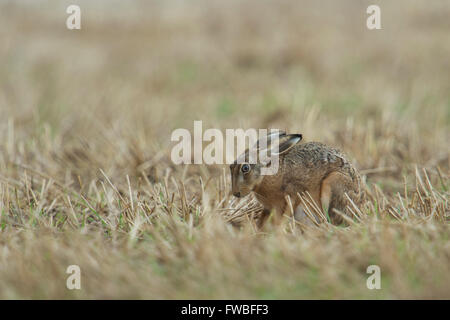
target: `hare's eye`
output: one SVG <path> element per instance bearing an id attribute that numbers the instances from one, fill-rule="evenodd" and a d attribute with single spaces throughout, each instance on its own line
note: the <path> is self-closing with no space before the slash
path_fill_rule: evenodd
<path id="1" fill-rule="evenodd" d="M 250 171 L 250 166 L 247 164 L 243 164 L 241 168 L 241 171 L 244 173 L 246 173 Z"/>

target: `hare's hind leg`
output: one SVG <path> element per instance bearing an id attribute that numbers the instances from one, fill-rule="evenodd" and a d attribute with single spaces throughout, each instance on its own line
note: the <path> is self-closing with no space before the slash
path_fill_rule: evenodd
<path id="1" fill-rule="evenodd" d="M 333 224 L 338 224 L 342 223 L 342 217 L 333 210 L 336 209 L 346 214 L 346 207 L 348 202 L 345 196 L 345 192 L 350 195 L 354 193 L 354 187 L 352 179 L 347 175 L 340 172 L 332 172 L 322 181 L 321 188 L 321 193 L 320 195 L 322 208 L 325 214 L 329 213 L 328 214 Z"/>

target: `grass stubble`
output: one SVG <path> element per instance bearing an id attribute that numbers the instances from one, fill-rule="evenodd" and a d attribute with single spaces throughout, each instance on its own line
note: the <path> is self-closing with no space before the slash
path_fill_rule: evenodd
<path id="1" fill-rule="evenodd" d="M 0 35 L 4 44 L 0 50 L 0 231 L 0 298 L 51 299 L 55 298 L 234 299 L 363 299 L 450 298 L 449 184 L 450 52 L 448 8 L 443 1 L 383 4 L 383 30 L 373 34 L 364 28 L 364 5 L 345 2 L 320 7 L 312 2 L 283 1 L 279 4 L 249 2 L 245 4 L 210 2 L 201 8 L 178 3 L 163 4 L 136 2 L 128 7 L 92 5 L 82 1 L 83 29 L 76 33 L 64 29 L 60 12 L 65 6 L 43 1 L 41 11 L 19 4 L 0 5 Z M 170 132 L 179 127 L 191 129 L 194 120 L 203 120 L 204 127 L 229 128 L 279 128 L 302 133 L 307 141 L 317 140 L 339 147 L 354 160 L 363 175 L 369 199 L 362 207 L 353 206 L 347 227 L 331 225 L 323 215 L 320 223 L 312 226 L 298 225 L 288 213 L 279 226 L 270 222 L 260 231 L 253 224 L 261 209 L 253 198 L 237 199 L 230 197 L 230 180 L 227 166 L 173 165 L 170 160 Z M 82 290 L 66 289 L 67 266 L 80 265 Z M 368 265 L 381 267 L 381 290 L 369 290 L 366 286 Z"/>

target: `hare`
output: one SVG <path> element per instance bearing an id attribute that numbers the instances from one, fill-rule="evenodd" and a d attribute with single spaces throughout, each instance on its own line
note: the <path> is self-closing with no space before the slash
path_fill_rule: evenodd
<path id="1" fill-rule="evenodd" d="M 269 148 L 274 152 L 271 141 L 275 137 L 279 141 L 278 145 L 279 164 L 278 171 L 273 175 L 261 175 L 261 169 L 268 164 L 258 163 L 254 164 L 248 163 L 249 148 L 230 166 L 232 181 L 232 194 L 237 197 L 243 197 L 253 192 L 257 200 L 265 207 L 258 223 L 261 228 L 273 209 L 276 213 L 275 217 L 281 215 L 288 209 L 287 196 L 289 196 L 294 210 L 295 219 L 305 222 L 309 221 L 306 217 L 303 205 L 298 195 L 309 193 L 318 208 L 322 209 L 323 213 L 327 214 L 333 224 L 339 224 L 343 222 L 342 216 L 336 213 L 335 209 L 348 214 L 347 206 L 351 204 L 345 194 L 357 205 L 363 201 L 364 194 L 359 173 L 340 151 L 318 142 L 299 143 L 302 139 L 302 134 L 290 134 L 280 131 L 267 137 Z M 259 149 L 259 142 L 253 148 Z"/>

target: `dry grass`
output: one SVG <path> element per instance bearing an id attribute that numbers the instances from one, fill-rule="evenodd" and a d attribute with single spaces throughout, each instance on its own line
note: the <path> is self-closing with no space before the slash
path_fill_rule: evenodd
<path id="1" fill-rule="evenodd" d="M 67 1 L 32 3 L 8 2 L 0 5 L 0 298 L 288 298 L 450 298 L 449 185 L 450 93 L 450 8 L 447 1 L 408 1 L 382 2 L 382 31 L 368 31 L 365 27 L 366 2 L 342 1 L 317 4 L 313 1 L 249 1 L 242 5 L 236 2 L 143 2 L 82 1 L 82 31 L 67 31 L 64 24 Z M 318 140 L 344 149 L 364 175 L 370 199 L 362 208 L 353 207 L 354 217 L 346 228 L 324 222 L 317 226 L 300 226 L 287 217 L 279 227 L 269 222 L 266 229 L 257 232 L 251 218 L 259 214 L 259 205 L 249 198 L 238 201 L 229 197 L 228 167 L 199 165 L 177 166 L 170 162 L 170 134 L 174 128 L 193 128 L 193 121 L 201 119 L 205 127 L 230 128 L 279 128 L 302 133 L 307 141 Z M 65 268 L 73 263 L 82 267 L 82 290 L 67 290 Z M 382 290 L 366 289 L 366 268 L 373 263 L 382 267 Z"/>

